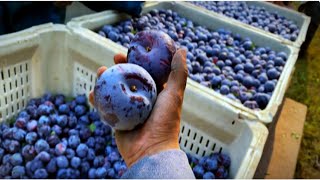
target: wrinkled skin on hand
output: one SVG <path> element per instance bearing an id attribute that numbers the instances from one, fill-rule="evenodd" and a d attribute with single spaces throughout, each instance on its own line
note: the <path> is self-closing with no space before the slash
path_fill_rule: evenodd
<path id="1" fill-rule="evenodd" d="M 116 141 L 118 148 L 128 167 L 130 167 L 139 160 L 144 157 L 159 153 L 163 151 L 174 149 L 180 149 L 178 140 L 179 138 L 181 114 L 182 105 L 188 72 L 186 64 L 186 50 L 180 48 L 174 55 L 171 65 L 171 71 L 168 80 L 163 89 L 158 89 L 158 96 L 156 102 L 150 115 L 144 124 L 141 125 L 130 131 L 120 131 L 116 130 L 115 133 Z M 114 58 L 116 64 L 123 63 L 127 62 L 125 55 L 117 54 Z M 105 66 L 98 69 L 97 73 L 99 77 L 107 68 Z M 91 91 L 89 98 L 90 102 L 94 105 L 94 95 Z"/>

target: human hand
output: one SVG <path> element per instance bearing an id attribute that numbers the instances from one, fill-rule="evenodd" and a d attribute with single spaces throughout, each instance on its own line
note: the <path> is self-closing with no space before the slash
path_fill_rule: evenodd
<path id="1" fill-rule="evenodd" d="M 72 1 L 56 1 L 55 0 L 54 5 L 59 8 L 64 8 L 72 4 Z"/>
<path id="2" fill-rule="evenodd" d="M 130 131 L 116 131 L 115 134 L 116 141 L 119 151 L 126 163 L 128 167 L 130 167 L 139 160 L 144 157 L 148 156 L 172 149 L 179 149 L 179 144 L 178 140 L 179 136 L 180 128 L 181 111 L 188 72 L 186 64 L 186 50 L 180 48 L 174 55 L 171 65 L 171 71 L 168 80 L 162 91 L 158 90 L 159 92 L 157 100 L 149 117 L 143 124 Z M 114 55 L 114 60 L 116 64 L 121 63 L 126 63 L 127 61 L 126 57 L 121 54 Z M 103 66 L 98 69 L 97 73 L 98 77 L 108 68 Z M 89 97 L 90 104 L 94 104 L 93 92 L 91 91 Z"/>

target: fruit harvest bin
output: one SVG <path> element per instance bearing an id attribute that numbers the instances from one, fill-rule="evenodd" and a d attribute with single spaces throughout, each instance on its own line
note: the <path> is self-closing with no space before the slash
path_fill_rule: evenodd
<path id="1" fill-rule="evenodd" d="M 212 30 L 222 28 L 230 30 L 239 34 L 243 37 L 250 37 L 255 44 L 259 46 L 268 46 L 277 51 L 285 51 L 288 55 L 288 59 L 279 79 L 275 89 L 267 106 L 264 110 L 253 110 L 246 107 L 242 104 L 228 98 L 216 92 L 209 88 L 203 86 L 189 78 L 187 83 L 189 87 L 194 87 L 200 89 L 199 93 L 208 97 L 213 97 L 213 101 L 215 101 L 226 108 L 232 110 L 235 114 L 239 114 L 237 119 L 243 119 L 258 120 L 264 123 L 271 123 L 283 99 L 283 97 L 288 86 L 290 78 L 292 75 L 295 63 L 296 62 L 299 50 L 295 47 L 284 44 L 277 38 L 268 35 L 261 31 L 256 31 L 251 28 L 246 27 L 242 27 L 234 23 L 223 17 L 217 17 L 204 11 L 200 11 L 192 6 L 188 7 L 180 3 L 166 2 L 149 2 L 145 4 L 142 14 L 155 9 L 170 9 L 177 12 L 181 16 L 191 20 L 198 25 L 206 26 L 207 28 Z M 126 48 L 106 38 L 104 38 L 94 32 L 100 29 L 104 24 L 114 24 L 120 21 L 130 18 L 128 15 L 115 13 L 111 11 L 107 11 L 103 12 L 84 16 L 72 19 L 67 25 L 73 29 L 76 30 L 84 36 L 93 37 L 106 44 L 111 48 L 115 48 L 124 53 L 128 52 Z M 204 107 L 201 103 L 199 107 Z"/>
<path id="2" fill-rule="evenodd" d="M 260 1 L 247 1 L 245 2 L 249 5 L 253 5 L 261 7 L 264 7 L 267 11 L 274 12 L 278 12 L 278 13 L 286 18 L 295 22 L 299 28 L 300 31 L 298 36 L 296 40 L 295 41 L 291 41 L 282 37 L 282 36 L 278 35 L 250 25 L 237 20 L 227 16 L 215 12 L 207 9 L 203 7 L 198 6 L 188 2 L 178 2 L 186 6 L 191 7 L 205 12 L 213 15 L 217 17 L 222 17 L 233 23 L 253 29 L 253 30 L 262 32 L 279 39 L 282 43 L 294 46 L 298 48 L 300 48 L 300 47 L 305 40 L 306 36 L 306 35 L 310 21 L 310 17 L 307 16 L 299 12 L 292 10 L 288 8 L 278 6 L 271 3 Z"/>
<path id="3" fill-rule="evenodd" d="M 82 35 L 82 31 L 72 30 L 63 25 L 46 24 L 38 26 L 16 33 L 0 37 L 0 122 L 6 121 L 13 117 L 24 108 L 30 98 L 39 97 L 46 92 L 58 93 L 62 93 L 68 96 L 74 96 L 80 94 L 88 94 L 95 84 L 97 68 L 103 65 L 109 66 L 113 65 L 113 55 L 121 50 L 104 43 L 96 36 L 91 37 Z M 268 132 L 266 128 L 262 123 L 251 121 L 236 121 L 237 115 L 233 111 L 229 111 L 209 97 L 199 94 L 199 89 L 192 87 L 187 88 L 183 106 L 180 139 L 180 144 L 182 149 L 198 157 L 221 151 L 230 155 L 231 159 L 230 178 L 252 178 L 261 156 Z M 198 109 L 194 108 L 193 104 L 204 105 L 204 108 Z"/>

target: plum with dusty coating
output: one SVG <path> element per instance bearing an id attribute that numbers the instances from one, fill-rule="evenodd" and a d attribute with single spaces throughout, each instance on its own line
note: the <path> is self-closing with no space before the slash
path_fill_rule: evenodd
<path id="1" fill-rule="evenodd" d="M 157 86 L 158 87 L 162 87 L 164 83 L 166 83 L 170 73 L 171 69 L 171 65 L 172 59 L 177 49 L 175 43 L 170 36 L 161 31 L 149 30 L 147 31 L 142 31 L 137 33 L 132 40 L 129 46 L 128 54 L 127 55 L 129 63 L 137 64 L 147 70 L 154 80 Z"/>
<path id="2" fill-rule="evenodd" d="M 94 88 L 94 105 L 101 117 L 102 121 L 117 130 L 132 130 L 136 126 L 143 123 L 148 117 L 156 100 L 157 96 L 156 84 L 148 72 L 138 65 L 127 63 L 129 64 L 117 64 L 104 71 L 98 79 Z"/>

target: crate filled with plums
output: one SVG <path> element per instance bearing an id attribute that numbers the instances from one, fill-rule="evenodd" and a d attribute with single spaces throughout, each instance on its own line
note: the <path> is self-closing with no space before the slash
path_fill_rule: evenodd
<path id="1" fill-rule="evenodd" d="M 72 28 L 61 25 L 45 24 L 0 37 L 0 178 L 30 178 L 40 179 L 55 178 L 84 179 L 119 178 L 127 171 L 127 167 L 118 150 L 112 133 L 114 129 L 129 129 L 135 126 L 148 115 L 156 98 L 156 83 L 163 83 L 163 79 L 154 78 L 154 74 L 141 65 L 126 64 L 114 65 L 113 58 L 116 53 L 122 52 L 126 48 L 101 41 L 100 36 L 91 36 L 77 28 Z M 252 178 L 261 156 L 268 132 L 265 126 L 260 122 L 247 120 L 237 121 L 238 114 L 202 91 L 196 86 L 188 86 L 183 104 L 182 117 L 179 140 L 180 146 L 187 154 L 190 165 L 197 178 Z M 90 105 L 88 101 L 91 89 L 95 92 L 94 106 Z M 98 78 L 96 70 L 102 66 L 108 66 L 107 70 Z M 111 102 L 114 106 L 104 106 L 103 102 Z M 156 31 L 158 35 L 164 34 L 169 37 L 165 32 Z M 112 118 L 111 113 L 122 118 Z M 121 121 L 132 120 L 131 124 Z M 142 43 L 138 40 L 129 43 Z M 104 100 L 99 101 L 100 94 Z M 140 58 L 137 53 L 134 58 Z M 150 66 L 151 70 L 158 69 Z M 156 75 L 164 72 L 155 72 Z M 106 114 L 100 112 L 111 112 Z"/>
<path id="2" fill-rule="evenodd" d="M 288 8 L 281 7 L 268 2 L 254 1 L 241 2 L 223 1 L 193 1 L 191 2 L 185 3 L 186 6 L 195 5 L 195 8 L 198 8 L 209 13 L 212 13 L 216 16 L 222 15 L 228 18 L 229 21 L 234 21 L 235 23 L 239 23 L 243 26 L 249 25 L 251 29 L 252 28 L 259 31 L 263 31 L 268 34 L 275 37 L 281 39 L 284 43 L 292 45 L 299 48 L 304 41 L 306 37 L 308 26 L 310 22 L 310 18 L 303 14 Z"/>
<path id="3" fill-rule="evenodd" d="M 290 80 L 294 67 L 298 52 L 297 48 L 285 44 L 279 39 L 260 31 L 256 31 L 251 28 L 240 26 L 239 23 L 230 22 L 227 18 L 219 17 L 218 18 L 211 14 L 181 3 L 165 2 L 150 2 L 145 4 L 141 17 L 132 18 L 125 14 L 120 14 L 110 11 L 95 14 L 73 19 L 67 26 L 77 29 L 78 32 L 93 37 L 99 37 L 99 41 L 106 43 L 111 48 L 119 49 L 126 54 L 128 47 L 130 50 L 130 42 L 136 33 L 145 30 L 160 30 L 168 34 L 176 43 L 179 48 L 184 48 L 188 50 L 187 57 L 187 63 L 189 76 L 187 85 L 187 89 L 195 86 L 199 91 L 198 92 L 207 97 L 213 97 L 218 104 L 226 109 L 231 109 L 234 113 L 239 114 L 238 119 L 247 119 L 258 120 L 264 123 L 271 123 L 277 111 Z"/>

